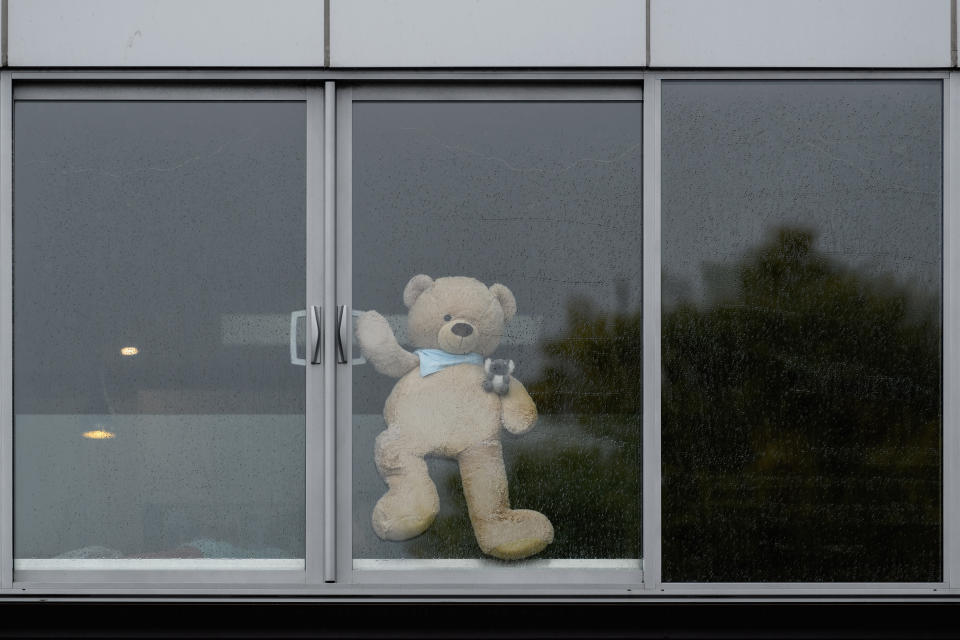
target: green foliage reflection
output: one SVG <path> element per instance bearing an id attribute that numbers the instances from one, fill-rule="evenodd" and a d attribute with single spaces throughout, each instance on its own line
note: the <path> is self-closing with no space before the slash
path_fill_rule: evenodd
<path id="1" fill-rule="evenodd" d="M 941 337 L 939 292 L 925 296 L 891 280 L 847 267 L 817 251 L 812 231 L 785 227 L 736 263 L 726 279 L 710 278 L 705 303 L 685 302 L 662 311 L 662 354 L 663 572 L 667 581 L 935 581 L 941 578 Z M 586 300 L 570 300 L 564 336 L 541 345 L 548 362 L 540 378 L 527 385 L 543 417 L 535 444 L 505 437 L 512 503 L 547 513 L 556 527 L 556 541 L 540 557 L 577 558 L 635 558 L 640 556 L 640 459 L 642 400 L 642 316 L 636 309 L 606 314 Z M 412 552 L 425 557 L 475 557 L 477 553 L 456 473 L 440 488 L 457 506 L 414 543 Z M 576 437 L 555 437 L 563 420 L 575 425 Z"/>
<path id="2" fill-rule="evenodd" d="M 640 313 L 621 312 L 607 317 L 585 300 L 573 300 L 568 306 L 567 329 L 561 338 L 545 342 L 542 348 L 549 361 L 540 378 L 526 385 L 542 416 L 534 432 L 516 438 L 503 433 L 512 506 L 539 510 L 550 518 L 555 528 L 555 540 L 538 558 L 640 558 L 641 524 L 640 462 L 642 381 L 642 322 Z M 449 499 L 456 507 L 447 515 L 442 514 L 425 534 L 416 540 L 410 552 L 421 557 L 476 557 L 477 551 L 460 486 L 459 474 L 451 474 L 440 488 L 442 503 Z"/>
<path id="3" fill-rule="evenodd" d="M 679 581 L 922 581 L 940 579 L 941 536 L 940 481 L 941 387 L 939 297 L 924 298 L 887 278 L 872 277 L 840 265 L 814 250 L 814 234 L 800 229 L 780 229 L 769 242 L 741 260 L 736 267 L 736 292 L 717 296 L 703 308 L 687 302 L 662 315 L 663 384 L 662 389 L 663 519 L 664 579 Z"/>

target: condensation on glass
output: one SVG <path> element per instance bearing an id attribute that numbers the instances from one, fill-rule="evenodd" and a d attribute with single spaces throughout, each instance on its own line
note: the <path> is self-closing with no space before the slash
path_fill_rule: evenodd
<path id="1" fill-rule="evenodd" d="M 411 350 L 403 292 L 413 275 L 466 276 L 489 286 L 499 282 L 514 294 L 517 310 L 492 357 L 515 362 L 513 377 L 527 389 L 540 414 L 533 429 L 520 436 L 500 430 L 511 508 L 535 510 L 550 518 L 555 540 L 530 560 L 574 559 L 572 566 L 639 567 L 641 531 L 642 263 L 642 108 L 640 102 L 358 102 L 353 107 L 352 283 L 354 308 L 381 312 L 405 349 Z M 439 493 L 439 513 L 424 533 L 405 541 L 382 540 L 373 529 L 371 514 L 387 487 L 374 462 L 375 438 L 386 429 L 383 407 L 397 380 L 377 373 L 368 362 L 352 366 L 352 435 L 353 555 L 356 568 L 383 567 L 399 560 L 427 560 L 410 566 L 494 566 L 471 564 L 491 557 L 482 552 L 472 526 L 458 460 L 428 455 L 428 472 Z M 439 559 L 461 561 L 432 564 Z"/>
<path id="2" fill-rule="evenodd" d="M 14 568 L 275 568 L 304 567 L 305 369 L 291 360 L 291 317 L 295 333 L 305 294 L 305 110 L 304 103 L 180 102 L 21 102 L 15 105 L 14 300 Z"/>
<path id="3" fill-rule="evenodd" d="M 942 204 L 942 92 L 940 81 L 664 81 L 662 95 L 662 330 L 663 580 L 675 582 L 834 582 L 939 581 L 942 576 L 941 404 Z"/>

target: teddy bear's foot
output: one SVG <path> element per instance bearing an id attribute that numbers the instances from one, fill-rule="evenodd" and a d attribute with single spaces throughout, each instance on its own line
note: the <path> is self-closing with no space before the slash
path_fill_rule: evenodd
<path id="1" fill-rule="evenodd" d="M 543 514 L 530 510 L 520 509 L 518 510 L 507 510 L 475 523 L 475 530 L 478 542 L 484 553 L 503 560 L 518 560 L 534 555 L 542 550 L 553 541 L 554 531 L 551 523 Z"/>
<path id="2" fill-rule="evenodd" d="M 409 539 L 421 534 L 432 524 L 439 510 L 439 498 L 431 501 L 429 496 L 422 496 L 404 495 L 396 491 L 392 490 L 380 498 L 373 511 L 372 522 L 375 531 L 381 539 L 392 541 L 401 541 Z"/>

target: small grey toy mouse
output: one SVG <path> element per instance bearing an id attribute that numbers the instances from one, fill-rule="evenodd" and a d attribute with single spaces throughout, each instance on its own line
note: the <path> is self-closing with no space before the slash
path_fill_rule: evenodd
<path id="1" fill-rule="evenodd" d="M 499 395 L 506 395 L 509 391 L 509 386 L 510 376 L 514 370 L 515 366 L 513 360 L 496 359 L 486 358 L 484 362 L 484 369 L 486 377 L 483 383 L 484 391 L 497 393 Z"/>

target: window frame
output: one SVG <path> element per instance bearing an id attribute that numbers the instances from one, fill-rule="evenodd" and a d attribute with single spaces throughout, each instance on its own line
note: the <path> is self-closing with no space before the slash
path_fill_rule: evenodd
<path id="1" fill-rule="evenodd" d="M 917 601 L 960 595 L 960 474 L 960 402 L 949 392 L 960 379 L 960 255 L 960 180 L 951 180 L 951 158 L 960 155 L 960 73 L 944 71 L 697 71 L 579 70 L 527 71 L 234 71 L 186 70 L 134 71 L 14 71 L 0 70 L 0 596 L 111 596 L 133 599 L 143 596 L 335 596 L 397 600 L 448 598 L 493 601 L 580 599 L 607 601 L 741 599 L 751 597 L 789 601 L 842 598 L 867 600 L 897 596 Z M 85 582 L 68 575 L 56 580 L 14 580 L 12 550 L 12 181 L 12 119 L 15 93 L 48 85 L 53 88 L 113 86 L 139 95 L 146 86 L 161 91 L 247 90 L 262 95 L 287 84 L 321 94 L 323 102 L 308 108 L 308 185 L 319 176 L 321 195 L 308 196 L 308 209 L 318 205 L 326 235 L 315 227 L 306 234 L 327 249 L 324 273 L 330 273 L 330 259 L 336 259 L 337 290 L 349 292 L 349 239 L 339 218 L 350 201 L 342 182 L 349 177 L 349 155 L 342 143 L 350 119 L 343 109 L 352 92 L 398 97 L 406 91 L 443 93 L 459 85 L 466 95 L 490 96 L 489 90 L 519 95 L 553 85 L 565 90 L 580 86 L 589 92 L 600 86 L 621 83 L 641 88 L 643 104 L 643 427 L 642 580 L 623 585 L 593 579 L 599 570 L 568 570 L 569 584 L 524 582 L 523 569 L 492 572 L 470 571 L 453 581 L 426 574 L 412 580 L 406 571 L 390 571 L 388 576 L 351 581 L 352 541 L 349 537 L 351 485 L 341 475 L 349 472 L 350 442 L 341 415 L 336 422 L 336 441 L 331 427 L 314 433 L 312 442 L 328 444 L 325 452 L 308 443 L 306 568 L 302 580 L 280 583 L 259 571 L 222 581 L 225 571 L 198 582 L 195 571 L 181 577 L 168 572 L 125 572 L 121 582 L 93 572 Z M 660 150 L 661 81 L 668 80 L 910 80 L 929 79 L 942 81 L 943 322 L 942 327 L 943 392 L 943 580 L 933 583 L 663 583 L 661 574 L 660 433 L 660 251 L 661 247 Z M 351 305 L 349 298 L 335 297 L 332 282 L 322 286 L 325 325 L 333 328 L 335 304 Z M 334 472 L 339 483 L 335 507 L 329 483 L 323 487 L 324 474 Z M 318 468 L 309 461 L 333 453 L 335 444 L 336 464 Z M 338 410 L 346 384 L 336 390 L 338 407 L 322 407 L 327 416 Z M 329 514 L 335 514 L 336 541 L 319 531 L 334 524 Z M 332 355 L 333 334 L 326 330 L 324 351 Z M 328 160 L 319 172 L 310 160 Z M 336 559 L 336 574 L 331 574 L 331 559 Z M 308 408 L 317 395 L 308 393 Z M 322 385 L 334 384 L 329 375 Z"/>
<path id="2" fill-rule="evenodd" d="M 6 309 L 0 334 L 6 359 L 0 366 L 0 405 L 2 409 L 2 437 L 0 441 L 3 469 L 0 479 L 0 534 L 3 540 L 3 556 L 0 560 L 3 586 L 22 592 L 44 585 L 80 589 L 85 585 L 116 585 L 115 589 L 125 590 L 131 586 L 174 585 L 184 589 L 205 585 L 234 585 L 247 584 L 296 585 L 316 580 L 323 565 L 318 558 L 329 539 L 323 527 L 323 490 L 322 465 L 312 464 L 313 459 L 323 455 L 323 395 L 309 392 L 324 383 L 323 368 L 305 366 L 305 501 L 304 564 L 302 568 L 260 570 L 242 567 L 226 569 L 52 569 L 17 569 L 13 552 L 13 437 L 12 286 L 13 250 L 12 240 L 13 206 L 12 158 L 13 152 L 13 110 L 16 102 L 54 102 L 77 101 L 116 102 L 301 102 L 305 108 L 304 136 L 306 183 L 303 240 L 307 246 L 324 246 L 324 235 L 322 198 L 324 194 L 322 136 L 324 109 L 322 87 L 286 84 L 276 86 L 119 84 L 111 82 L 94 82 L 79 84 L 33 82 L 14 87 L 0 76 L 0 134 L 7 146 L 2 148 L 4 160 L 0 162 L 0 184 L 3 188 L 3 205 L 0 211 L 0 246 L 3 278 L 0 282 L 0 297 Z M 304 268 L 306 284 L 303 294 L 304 303 L 321 300 L 324 286 L 322 268 L 308 251 Z M 307 341 L 312 335 L 312 327 L 307 323 Z"/>
<path id="3" fill-rule="evenodd" d="M 358 102 L 579 102 L 640 102 L 643 110 L 644 94 L 639 83 L 595 83 L 588 86 L 578 83 L 544 83 L 514 86 L 500 83 L 471 84 L 446 82 L 442 84 L 402 83 L 390 85 L 358 82 L 337 88 L 337 268 L 337 299 L 347 310 L 343 317 L 351 318 L 349 311 L 352 307 L 352 105 Z M 338 564 L 355 584 L 450 585 L 488 584 L 513 585 L 527 584 L 532 586 L 550 584 L 564 589 L 587 580 L 615 591 L 641 589 L 643 584 L 643 558 L 626 560 L 640 560 L 640 568 L 573 568 L 558 560 L 541 560 L 547 567 L 528 567 L 484 569 L 484 564 L 495 565 L 495 560 L 469 561 L 481 568 L 457 569 L 432 568 L 432 561 L 400 560 L 410 569 L 357 569 L 354 565 L 352 542 L 352 439 L 352 399 L 351 368 L 347 365 L 338 376 L 337 399 L 338 470 Z M 651 479 L 641 468 L 641 488 Z M 345 342 L 347 362 L 352 360 L 351 347 Z M 348 320 L 344 335 L 352 335 L 352 322 Z M 647 270 L 645 254 L 642 269 Z M 641 556 L 646 552 L 641 543 Z"/>
<path id="4" fill-rule="evenodd" d="M 960 570 L 956 565 L 960 542 L 956 540 L 960 516 L 957 502 L 960 492 L 954 487 L 960 462 L 960 443 L 956 434 L 959 403 L 947 392 L 960 377 L 960 345 L 955 335 L 960 323 L 960 300 L 954 291 L 957 285 L 957 253 L 960 249 L 960 225 L 954 220 L 957 197 L 950 194 L 958 187 L 950 179 L 950 157 L 952 149 L 960 152 L 960 142 L 950 139 L 951 121 L 960 116 L 960 75 L 946 72 L 758 72 L 699 72 L 649 73 L 645 79 L 645 89 L 656 92 L 656 98 L 651 100 L 655 130 L 650 132 L 660 143 L 661 90 L 662 82 L 675 80 L 730 81 L 851 81 L 940 80 L 942 89 L 942 212 L 943 294 L 942 339 L 942 470 L 943 561 L 941 582 L 918 583 L 898 582 L 725 582 L 701 583 L 663 582 L 658 558 L 656 580 L 660 593 L 681 596 L 774 596 L 791 598 L 813 596 L 848 596 L 933 595 L 952 590 L 960 594 L 957 582 Z M 648 301 L 657 309 L 643 312 L 656 317 L 656 396 L 660 398 L 660 332 L 661 304 L 658 273 L 656 298 Z M 660 256 L 660 226 L 661 222 L 660 179 L 661 159 L 658 146 L 656 158 L 656 200 L 653 204 L 656 229 L 656 252 Z M 657 402 L 656 441 L 658 461 L 660 457 L 660 406 Z M 660 517 L 649 526 L 657 528 L 657 539 L 661 540 Z M 661 475 L 658 475 L 657 500 L 659 504 Z M 951 86 L 958 83 L 952 92 Z"/>

